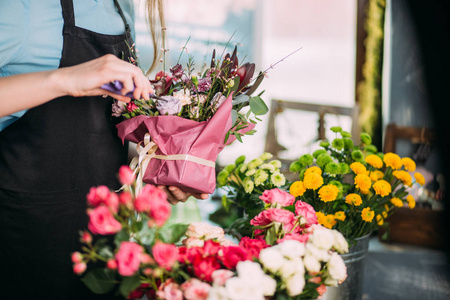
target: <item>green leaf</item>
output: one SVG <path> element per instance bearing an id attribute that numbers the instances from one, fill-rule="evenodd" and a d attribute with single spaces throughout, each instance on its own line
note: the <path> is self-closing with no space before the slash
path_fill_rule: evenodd
<path id="1" fill-rule="evenodd" d="M 233 126 L 235 125 L 236 121 L 238 118 L 238 114 L 236 110 L 232 109 L 231 112 L 232 122 Z"/>
<path id="2" fill-rule="evenodd" d="M 109 259 L 114 257 L 113 251 L 112 250 L 110 246 L 104 246 L 106 247 L 102 247 L 98 250 L 98 254 L 103 257 Z"/>
<path id="3" fill-rule="evenodd" d="M 130 240 L 129 239 L 129 236 L 125 229 L 122 230 L 116 234 L 114 241 L 114 242 L 118 248 L 120 246 L 121 242 Z"/>
<path id="4" fill-rule="evenodd" d="M 228 199 L 226 195 L 223 195 L 221 198 L 222 205 L 227 212 L 229 212 L 229 204 Z"/>
<path id="5" fill-rule="evenodd" d="M 232 100 L 232 106 L 236 106 L 235 105 L 243 103 L 248 101 L 250 97 L 246 95 L 242 94 L 238 96 Z"/>
<path id="6" fill-rule="evenodd" d="M 240 134 L 239 133 L 235 133 L 235 136 L 238 141 L 242 143 L 243 142 Z"/>
<path id="7" fill-rule="evenodd" d="M 235 94 L 238 89 L 240 81 L 240 77 L 239 76 L 235 76 L 233 80 L 234 82 L 234 83 L 233 87 L 229 89 L 230 94 L 231 92 L 235 92 Z"/>
<path id="8" fill-rule="evenodd" d="M 115 284 L 115 271 L 108 269 L 99 268 L 88 272 L 81 280 L 91 291 L 97 294 L 104 294 L 110 292 L 114 288 Z"/>
<path id="9" fill-rule="evenodd" d="M 166 225 L 162 227 L 159 233 L 159 237 L 162 242 L 167 243 L 173 244 L 179 241 L 181 237 L 185 234 L 186 230 L 187 230 L 188 224 L 169 224 L 171 225 Z"/>
<path id="10" fill-rule="evenodd" d="M 256 115 L 263 115 L 267 113 L 268 112 L 268 108 L 266 104 L 264 102 L 259 96 L 254 96 L 256 97 L 251 97 L 249 101 L 250 103 L 250 108 L 252 112 Z"/>
<path id="11" fill-rule="evenodd" d="M 133 276 L 129 277 L 124 277 L 119 289 L 120 293 L 125 297 L 128 297 L 129 293 L 139 287 L 141 283 L 140 282 L 139 273 L 138 273 Z"/>

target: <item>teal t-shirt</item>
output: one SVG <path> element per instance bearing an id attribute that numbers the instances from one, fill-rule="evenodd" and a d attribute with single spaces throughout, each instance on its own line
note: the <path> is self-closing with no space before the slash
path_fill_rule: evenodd
<path id="1" fill-rule="evenodd" d="M 45 71 L 59 68 L 63 44 L 62 30 L 63 26 L 63 21 L 61 5 L 59 0 L 15 0 L 13 1 L 0 1 L 0 77 L 32 72 Z M 114 0 L 73 0 L 75 19 L 75 25 L 98 33 L 115 35 L 124 33 L 125 27 L 121 18 L 114 5 Z M 118 0 L 120 4 L 134 37 L 134 5 L 133 0 Z M 24 110 L 5 117 L 0 118 L 0 131 L 22 116 L 26 111 Z"/>

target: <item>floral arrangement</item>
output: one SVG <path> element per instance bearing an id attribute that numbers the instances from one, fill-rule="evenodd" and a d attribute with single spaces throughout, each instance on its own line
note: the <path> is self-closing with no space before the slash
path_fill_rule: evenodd
<path id="1" fill-rule="evenodd" d="M 290 170 L 299 174 L 299 180 L 292 183 L 289 189 L 293 196 L 313 206 L 318 217 L 318 222 L 328 228 L 333 228 L 338 230 L 350 241 L 356 238 L 369 234 L 383 224 L 386 219 L 395 212 L 398 207 L 409 206 L 412 210 L 415 206 L 414 197 L 408 194 L 408 189 L 414 184 L 425 185 L 424 175 L 416 172 L 412 177 L 411 172 L 415 172 L 416 164 L 412 159 L 407 157 L 400 158 L 396 153 L 384 153 L 378 152 L 376 147 L 371 144 L 372 138 L 364 132 L 360 136 L 360 144 L 354 145 L 350 132 L 343 131 L 341 127 L 331 127 L 336 137 L 330 142 L 322 141 L 319 149 L 310 154 L 305 154 L 290 165 Z"/>
<path id="2" fill-rule="evenodd" d="M 140 299 L 145 296 L 151 299 L 201 300 L 206 299 L 315 299 L 324 292 L 329 285 L 335 285 L 346 279 L 346 267 L 338 253 L 345 253 L 348 249 L 348 244 L 340 233 L 317 224 L 317 218 L 312 207 L 297 200 L 295 204 L 295 213 L 286 209 L 296 200 L 289 193 L 276 189 L 265 191 L 261 197 L 268 203 L 267 208 L 254 218 L 254 238 L 243 237 L 237 245 L 225 237 L 223 229 L 206 223 L 193 223 L 189 225 L 164 225 L 170 215 L 170 206 L 163 191 L 151 185 L 147 185 L 137 194 L 135 177 L 130 168 L 123 166 L 119 172 L 119 179 L 125 187 L 119 193 L 113 192 L 102 186 L 92 188 L 87 196 L 89 221 L 88 230 L 81 233 L 82 250 L 72 254 L 73 270 L 92 291 L 99 294 L 115 292 L 128 299 Z M 108 236 L 114 239 L 112 243 L 106 242 Z"/>

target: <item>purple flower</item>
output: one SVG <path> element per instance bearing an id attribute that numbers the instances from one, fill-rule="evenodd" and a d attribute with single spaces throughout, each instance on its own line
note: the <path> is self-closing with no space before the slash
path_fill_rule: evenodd
<path id="1" fill-rule="evenodd" d="M 182 107 L 181 101 L 177 98 L 172 96 L 163 96 L 158 99 L 158 100 L 156 104 L 157 109 L 161 115 L 173 115 L 177 114 L 181 111 Z"/>
<path id="2" fill-rule="evenodd" d="M 184 72 L 181 65 L 180 64 L 176 64 L 173 68 L 170 69 L 171 73 L 172 73 L 173 77 L 180 78 L 181 78 L 184 73 Z"/>
<path id="3" fill-rule="evenodd" d="M 115 101 L 112 105 L 112 116 L 119 117 L 120 117 L 122 113 L 126 111 L 126 104 L 123 102 L 119 101 Z"/>
<path id="4" fill-rule="evenodd" d="M 199 79 L 198 84 L 198 92 L 206 92 L 206 91 L 210 90 L 212 82 L 212 81 L 210 77 L 207 77 Z"/>

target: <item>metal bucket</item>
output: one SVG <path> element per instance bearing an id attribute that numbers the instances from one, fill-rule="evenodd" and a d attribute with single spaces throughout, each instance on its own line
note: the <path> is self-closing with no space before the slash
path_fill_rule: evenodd
<path id="1" fill-rule="evenodd" d="M 370 234 L 356 239 L 356 244 L 351 247 L 350 248 L 348 253 L 341 255 L 347 268 L 347 278 L 343 283 L 336 287 L 327 287 L 327 292 L 323 295 L 322 300 L 358 300 L 362 299 L 364 278 L 365 258 L 368 252 Z"/>

